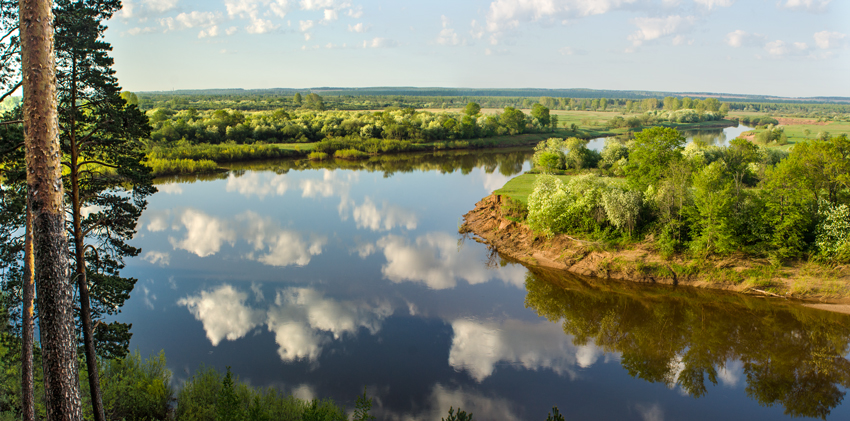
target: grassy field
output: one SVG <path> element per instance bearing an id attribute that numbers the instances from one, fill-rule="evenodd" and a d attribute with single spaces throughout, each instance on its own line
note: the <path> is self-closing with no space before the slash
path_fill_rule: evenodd
<path id="1" fill-rule="evenodd" d="M 511 179 L 501 188 L 493 192 L 494 194 L 506 196 L 523 203 L 527 205 L 527 200 L 533 189 L 535 181 L 540 174 L 521 174 Z M 555 177 L 566 183 L 575 175 L 555 175 Z M 604 177 L 609 181 L 617 184 L 626 182 L 624 178 L 614 178 Z"/>

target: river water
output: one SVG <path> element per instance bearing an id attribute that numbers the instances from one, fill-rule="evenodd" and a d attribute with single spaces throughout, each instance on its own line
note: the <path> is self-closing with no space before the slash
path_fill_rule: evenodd
<path id="1" fill-rule="evenodd" d="M 140 279 L 120 318 L 133 324 L 131 347 L 147 355 L 164 349 L 177 386 L 202 364 L 232 371 L 253 386 L 274 386 L 303 398 L 328 397 L 350 408 L 365 386 L 376 401 L 372 412 L 380 419 L 440 420 L 451 406 L 469 411 L 479 420 L 543 420 L 554 405 L 570 419 L 664 420 L 695 419 L 776 419 L 793 416 L 850 420 L 850 406 L 841 403 L 850 385 L 850 317 L 804 308 L 794 304 L 705 291 L 572 278 L 507 262 L 479 243 L 456 234 L 462 216 L 481 199 L 529 166 L 530 150 L 392 156 L 366 163 L 312 163 L 285 161 L 236 166 L 228 173 L 207 177 L 163 181 L 142 217 L 134 244 L 144 249 L 140 257 L 129 260 L 124 274 Z"/>
<path id="2" fill-rule="evenodd" d="M 706 146 L 727 146 L 731 140 L 736 138 L 743 133 L 749 131 L 754 130 L 754 128 L 739 124 L 738 126 L 719 129 L 687 130 L 680 131 L 686 139 L 686 143 L 690 143 L 697 139 L 702 141 Z M 588 140 L 587 148 L 601 152 L 605 145 L 606 137 L 601 137 Z"/>

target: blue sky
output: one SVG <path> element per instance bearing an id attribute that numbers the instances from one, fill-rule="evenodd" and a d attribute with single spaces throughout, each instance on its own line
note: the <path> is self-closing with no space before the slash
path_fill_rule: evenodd
<path id="1" fill-rule="evenodd" d="M 125 90 L 137 91 L 214 88 L 228 88 L 408 86 L 494 88 L 574 88 L 717 92 L 790 96 L 850 96 L 850 0 L 434 0 L 418 1 L 338 0 L 123 0 L 124 8 L 108 22 L 107 41 L 113 43 L 117 74 Z"/>

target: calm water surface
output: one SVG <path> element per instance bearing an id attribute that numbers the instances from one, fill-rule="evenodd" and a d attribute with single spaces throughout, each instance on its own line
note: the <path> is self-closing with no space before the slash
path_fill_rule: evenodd
<path id="1" fill-rule="evenodd" d="M 140 279 L 121 319 L 134 323 L 132 347 L 146 354 L 164 349 L 177 385 L 202 364 L 231 369 L 254 386 L 274 386 L 302 397 L 330 397 L 350 408 L 365 385 L 375 400 L 374 413 L 380 419 L 440 419 L 452 405 L 470 411 L 480 420 L 544 420 L 554 404 L 571 419 L 669 420 L 692 419 L 773 419 L 795 416 L 850 420 L 850 409 L 842 401 L 850 383 L 850 317 L 812 310 L 785 303 L 679 288 L 645 288 L 633 284 L 575 279 L 506 262 L 479 243 L 456 234 L 461 216 L 479 200 L 527 167 L 531 151 L 398 156 L 371 163 L 313 164 L 288 161 L 233 168 L 232 172 L 204 179 L 173 180 L 160 185 L 141 221 L 135 245 L 144 248 L 141 256 L 128 262 L 126 274 Z"/>
<path id="2" fill-rule="evenodd" d="M 728 146 L 729 142 L 745 132 L 753 130 L 754 128 L 739 124 L 737 127 L 728 127 L 721 129 L 685 130 L 681 131 L 682 135 L 686 138 L 686 143 L 690 143 L 697 139 L 699 139 L 707 145 L 714 146 Z M 605 145 L 606 137 L 591 139 L 586 146 L 590 149 L 601 152 Z"/>

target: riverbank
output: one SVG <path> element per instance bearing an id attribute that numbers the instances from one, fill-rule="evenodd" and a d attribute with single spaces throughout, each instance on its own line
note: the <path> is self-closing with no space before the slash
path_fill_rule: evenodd
<path id="1" fill-rule="evenodd" d="M 476 240 L 488 245 L 504 255 L 528 265 L 568 272 L 583 277 L 608 279 L 655 284 L 683 285 L 773 297 L 805 300 L 822 303 L 818 308 L 840 310 L 850 303 L 850 268 L 844 267 L 831 268 L 811 262 L 801 261 L 775 268 L 765 259 L 755 259 L 741 255 L 700 259 L 681 256 L 665 259 L 655 250 L 651 240 L 636 244 L 626 249 L 611 249 L 602 244 L 561 234 L 550 238 L 535 233 L 527 227 L 505 217 L 502 210 L 507 200 L 504 196 L 493 194 L 477 203 L 475 208 L 464 216 L 464 222 L 458 231 L 464 234 L 474 234 Z"/>

